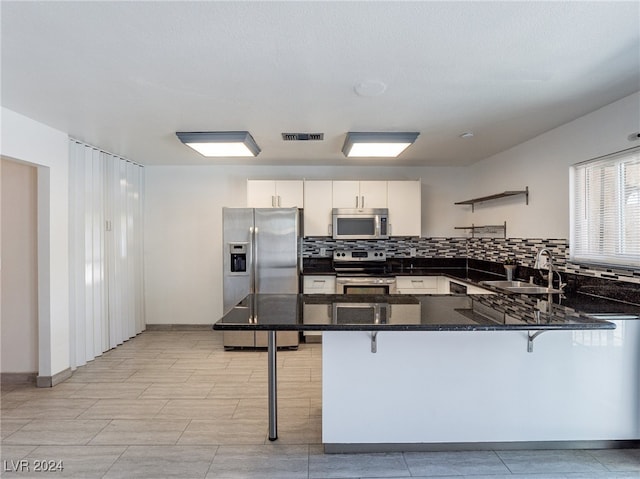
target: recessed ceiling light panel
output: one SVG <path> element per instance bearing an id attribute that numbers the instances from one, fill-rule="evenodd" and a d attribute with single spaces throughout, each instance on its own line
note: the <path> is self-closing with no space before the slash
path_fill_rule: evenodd
<path id="1" fill-rule="evenodd" d="M 250 133 L 246 131 L 226 131 L 224 132 L 177 132 L 176 134 L 181 141 L 199 153 L 206 157 L 246 157 L 257 156 L 261 151 Z"/>
<path id="2" fill-rule="evenodd" d="M 349 132 L 347 136 L 342 150 L 345 156 L 350 158 L 359 157 L 364 157 L 368 158 L 375 157 L 397 157 L 416 140 L 419 134 L 416 132 Z"/>

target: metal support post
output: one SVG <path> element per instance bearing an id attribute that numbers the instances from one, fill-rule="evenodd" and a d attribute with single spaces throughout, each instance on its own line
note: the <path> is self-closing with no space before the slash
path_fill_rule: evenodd
<path id="1" fill-rule="evenodd" d="M 276 352 L 277 348 L 276 341 L 276 331 L 268 331 L 268 402 L 269 424 L 269 440 L 273 441 L 277 440 L 277 373 Z"/>

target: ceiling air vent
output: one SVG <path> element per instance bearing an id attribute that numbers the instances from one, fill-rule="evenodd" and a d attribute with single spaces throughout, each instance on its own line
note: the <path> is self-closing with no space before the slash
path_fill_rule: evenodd
<path id="1" fill-rule="evenodd" d="M 325 138 L 323 133 L 282 133 L 282 137 L 283 141 L 321 141 Z"/>

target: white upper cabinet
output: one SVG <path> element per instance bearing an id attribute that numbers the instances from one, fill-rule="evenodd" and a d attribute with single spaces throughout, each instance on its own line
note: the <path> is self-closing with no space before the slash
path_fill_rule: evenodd
<path id="1" fill-rule="evenodd" d="M 360 181 L 333 181 L 332 204 L 334 208 L 355 208 L 359 207 L 359 198 L 360 194 L 359 185 Z"/>
<path id="2" fill-rule="evenodd" d="M 309 180 L 304 182 L 304 236 L 331 236 L 332 210 L 332 192 L 333 182 L 330 180 Z"/>
<path id="3" fill-rule="evenodd" d="M 389 208 L 390 236 L 421 236 L 421 180 L 376 181 L 316 180 L 305 180 L 304 185 L 304 236 L 331 236 L 332 208 Z"/>
<path id="4" fill-rule="evenodd" d="M 387 195 L 387 181 L 360 181 L 361 208 L 386 208 L 388 200 Z"/>
<path id="5" fill-rule="evenodd" d="M 333 208 L 383 208 L 387 207 L 387 181 L 341 181 L 333 181 Z"/>
<path id="6" fill-rule="evenodd" d="M 247 180 L 247 207 L 262 208 L 283 207 L 281 208 L 294 207 L 303 208 L 303 180 Z"/>
<path id="7" fill-rule="evenodd" d="M 417 180 L 415 181 L 387 181 L 387 188 L 388 195 L 387 202 L 387 207 L 389 211 L 390 236 L 421 236 L 421 182 Z"/>

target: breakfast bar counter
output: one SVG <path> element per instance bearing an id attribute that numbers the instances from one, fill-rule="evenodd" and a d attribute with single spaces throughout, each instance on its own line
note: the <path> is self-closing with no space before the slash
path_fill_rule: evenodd
<path id="1" fill-rule="evenodd" d="M 637 374 L 640 360 L 640 321 L 620 319 L 603 320 L 557 304 L 547 297 L 493 293 L 488 295 L 342 295 L 250 294 L 213 325 L 215 330 L 265 330 L 269 332 L 269 439 L 277 440 L 277 407 L 276 330 L 323 331 L 323 441 L 326 452 L 412 450 L 525 445 L 610 447 L 640 440 L 640 381 Z"/>

